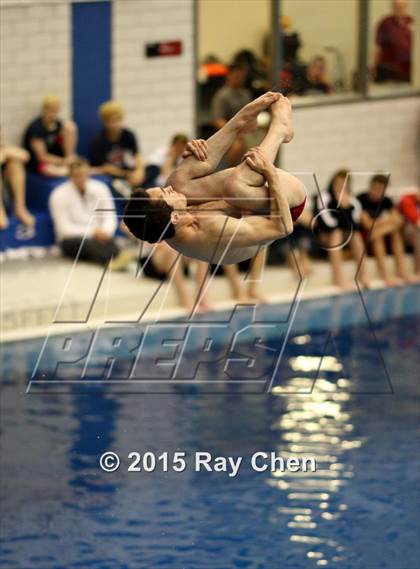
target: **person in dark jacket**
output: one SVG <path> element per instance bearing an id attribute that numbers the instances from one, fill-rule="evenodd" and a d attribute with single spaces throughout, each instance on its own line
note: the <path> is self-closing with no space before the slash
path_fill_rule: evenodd
<path id="1" fill-rule="evenodd" d="M 358 282 L 364 287 L 369 286 L 363 261 L 364 245 L 360 230 L 360 220 L 362 209 L 360 204 L 356 197 L 352 195 L 350 187 L 350 172 L 342 168 L 333 175 L 325 192 L 321 192 L 315 203 L 315 229 L 320 235 L 320 241 L 328 251 L 328 256 L 331 264 L 333 284 L 341 288 L 352 290 L 356 288 L 355 284 L 343 275 L 343 247 L 349 246 L 356 265 L 356 273 Z"/>

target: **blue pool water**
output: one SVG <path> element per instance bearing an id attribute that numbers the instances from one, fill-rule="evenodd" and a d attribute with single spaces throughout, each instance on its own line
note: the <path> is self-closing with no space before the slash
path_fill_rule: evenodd
<path id="1" fill-rule="evenodd" d="M 0 567 L 11 569 L 130 568 L 219 569 L 316 569 L 321 566 L 348 569 L 417 569 L 419 565 L 419 484 L 418 297 L 414 288 L 368 293 L 363 305 L 357 295 L 302 302 L 294 313 L 289 307 L 264 307 L 259 314 L 259 322 L 283 321 L 279 327 L 260 331 L 258 345 L 246 338 L 235 346 L 238 356 L 227 379 L 223 332 L 215 333 L 212 361 L 197 367 L 198 349 L 187 352 L 188 369 L 198 369 L 194 382 L 148 383 L 144 393 L 138 380 L 134 391 L 117 387 L 128 384 L 124 370 L 131 368 L 129 351 L 116 362 L 109 380 L 104 380 L 100 355 L 110 345 L 103 339 L 84 382 L 67 383 L 62 391 L 58 388 L 74 366 L 64 366 L 49 386 L 57 360 L 51 343 L 37 359 L 44 342 L 36 340 L 5 345 L 2 366 L 0 471 L 1 523 Z M 188 467 L 184 472 L 127 472 L 129 451 L 186 452 Z M 274 451 L 280 456 L 315 457 L 318 471 L 306 473 L 254 472 L 248 462 L 255 451 Z M 236 478 L 215 472 L 194 472 L 191 458 L 196 451 L 207 451 L 219 456 L 243 457 L 243 464 Z M 123 465 L 114 473 L 101 472 L 98 465 L 100 455 L 109 449 L 119 453 Z M 151 369 L 159 342 L 150 342 L 143 365 Z M 117 333 L 128 342 L 136 333 L 131 329 Z M 25 393 L 36 362 L 33 386 Z M 88 336 L 78 335 L 79 349 Z M 201 333 L 212 336 L 211 324 Z M 272 379 L 272 393 L 264 390 Z M 215 388 L 204 380 L 216 379 Z M 155 377 L 167 374 L 165 366 Z M 239 316 L 247 321 L 246 309 Z"/>

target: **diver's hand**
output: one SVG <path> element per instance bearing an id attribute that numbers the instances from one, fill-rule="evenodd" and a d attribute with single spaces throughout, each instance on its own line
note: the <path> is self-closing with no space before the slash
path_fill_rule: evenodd
<path id="1" fill-rule="evenodd" d="M 266 177 L 272 175 L 275 170 L 275 168 L 273 164 L 259 147 L 256 147 L 251 149 L 244 155 L 243 159 L 250 168 Z"/>
<path id="2" fill-rule="evenodd" d="M 187 143 L 186 148 L 182 155 L 184 159 L 192 155 L 196 158 L 201 161 L 205 161 L 208 156 L 208 148 L 206 140 L 200 139 L 196 139 Z"/>

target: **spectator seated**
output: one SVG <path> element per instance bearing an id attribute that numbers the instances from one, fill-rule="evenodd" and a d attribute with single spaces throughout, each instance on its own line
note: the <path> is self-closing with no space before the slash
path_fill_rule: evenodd
<path id="1" fill-rule="evenodd" d="M 9 215 L 9 228 L 0 232 L 0 253 L 10 249 L 14 249 L 31 247 L 51 247 L 55 242 L 53 228 L 51 218 L 47 211 L 40 211 L 32 210 L 31 212 L 37 221 L 34 228 L 25 227 L 15 216 Z"/>
<path id="2" fill-rule="evenodd" d="M 48 177 L 32 172 L 27 172 L 26 193 L 28 207 L 36 219 L 36 223 L 35 228 L 31 230 L 24 227 L 20 221 L 14 216 L 9 213 L 9 227 L 5 230 L 0 231 L 0 252 L 10 249 L 33 247 L 48 247 L 55 244 L 52 222 L 48 208 L 48 201 L 51 194 L 55 187 L 64 182 L 66 178 L 60 178 Z M 110 176 L 102 175 L 96 175 L 92 177 L 106 184 L 110 188 L 114 198 L 120 198 L 115 200 L 115 204 L 117 215 L 122 215 L 124 207 L 124 200 L 121 199 L 121 195 L 116 192 L 112 186 L 112 180 Z M 121 235 L 121 231 L 118 228 L 117 235 Z"/>

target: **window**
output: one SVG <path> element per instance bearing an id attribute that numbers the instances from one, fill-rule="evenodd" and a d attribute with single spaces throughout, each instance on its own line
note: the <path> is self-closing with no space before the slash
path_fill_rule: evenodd
<path id="1" fill-rule="evenodd" d="M 265 52 L 265 47 L 270 38 L 271 0 L 200 0 L 197 4 L 197 17 L 198 35 L 197 39 L 198 65 L 198 128 L 200 136 L 207 137 L 217 126 L 214 108 L 215 95 L 228 81 L 235 85 L 231 101 L 225 100 L 218 107 L 219 114 L 223 111 L 227 119 L 236 106 L 246 102 L 247 92 L 252 99 L 271 87 Z M 233 64 L 242 69 L 229 73 L 229 67 Z"/>
<path id="2" fill-rule="evenodd" d="M 357 79 L 358 57 L 358 14 L 359 4 L 358 0 L 333 1 L 329 0 L 280 0 L 279 9 L 281 13 L 280 21 L 283 62 L 281 74 L 281 83 L 289 96 L 316 99 L 340 95 L 345 97 L 354 93 Z"/>
<path id="3" fill-rule="evenodd" d="M 369 5 L 368 56 L 369 75 L 370 79 L 369 95 L 380 95 L 395 94 L 420 86 L 419 51 L 420 53 L 419 39 L 420 3 L 416 0 L 370 0 Z"/>

